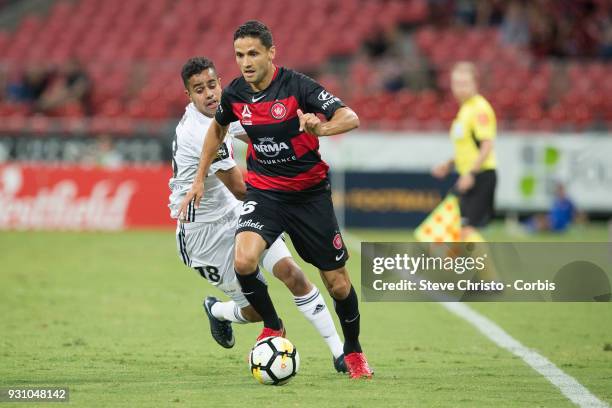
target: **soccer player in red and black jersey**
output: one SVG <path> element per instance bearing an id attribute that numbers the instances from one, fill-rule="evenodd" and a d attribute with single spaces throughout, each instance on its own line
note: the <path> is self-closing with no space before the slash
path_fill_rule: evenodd
<path id="1" fill-rule="evenodd" d="M 191 189 L 182 203 L 182 213 L 192 199 L 198 204 L 203 194 L 203 181 L 231 122 L 240 121 L 249 138 L 247 157 L 247 192 L 237 230 L 235 250 L 235 270 L 245 296 L 264 321 L 264 328 L 258 339 L 270 336 L 283 336 L 284 332 L 266 285 L 259 272 L 258 261 L 262 252 L 284 232 L 288 233 L 299 255 L 320 270 L 320 274 L 332 298 L 343 329 L 345 361 L 352 378 L 371 378 L 372 373 L 358 340 L 360 321 L 357 296 L 345 267 L 348 251 L 343 241 L 333 209 L 327 164 L 320 158 L 318 137 L 347 132 L 359 126 L 359 119 L 353 111 L 311 78 L 295 71 L 274 65 L 275 50 L 270 30 L 260 21 L 248 21 L 237 29 L 234 35 L 235 58 L 243 75 L 225 87 L 215 118 L 206 134 L 199 169 Z M 328 121 L 322 122 L 315 114 L 323 114 Z"/>

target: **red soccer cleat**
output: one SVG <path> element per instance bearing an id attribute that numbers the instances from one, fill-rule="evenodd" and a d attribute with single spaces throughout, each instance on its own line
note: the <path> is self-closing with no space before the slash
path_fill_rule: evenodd
<path id="1" fill-rule="evenodd" d="M 264 327 L 262 331 L 258 337 L 257 337 L 256 341 L 260 341 L 261 340 L 268 337 L 285 337 L 286 335 L 286 331 L 281 319 L 281 328 L 280 330 L 276 330 L 266 327 Z"/>
<path id="2" fill-rule="evenodd" d="M 369 366 L 366 359 L 364 353 L 353 352 L 346 355 L 345 358 L 345 362 L 349 372 L 350 378 L 355 379 L 364 378 L 371 379 L 373 375 L 373 372 Z"/>

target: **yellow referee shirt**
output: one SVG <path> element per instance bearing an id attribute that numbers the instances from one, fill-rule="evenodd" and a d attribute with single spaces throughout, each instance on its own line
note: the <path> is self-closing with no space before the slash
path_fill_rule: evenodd
<path id="1" fill-rule="evenodd" d="M 495 114 L 491 106 L 485 98 L 480 95 L 475 95 L 467 100 L 462 104 L 458 113 L 451 127 L 450 136 L 454 144 L 455 152 L 454 162 L 457 172 L 462 175 L 470 172 L 479 154 L 480 141 L 496 139 L 496 121 Z M 496 159 L 494 151 L 491 151 L 481 167 L 480 171 L 496 168 Z"/>

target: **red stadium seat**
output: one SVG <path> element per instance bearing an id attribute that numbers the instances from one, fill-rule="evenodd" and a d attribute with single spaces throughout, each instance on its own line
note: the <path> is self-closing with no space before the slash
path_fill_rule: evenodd
<path id="1" fill-rule="evenodd" d="M 551 120 L 556 123 L 564 122 L 566 120 L 567 116 L 566 110 L 560 105 L 555 105 L 548 111 L 548 115 Z"/>
<path id="2" fill-rule="evenodd" d="M 25 117 L 25 115 L 14 116 L 2 117 L 2 120 L 0 120 L 0 129 L 9 132 L 13 132 L 17 133 L 19 132 L 23 132 L 27 127 L 28 118 Z"/>
<path id="3" fill-rule="evenodd" d="M 33 116 L 28 120 L 29 126 L 29 130 L 35 133 L 43 134 L 47 133 L 51 130 L 51 126 L 52 122 L 49 118 L 42 116 Z"/>

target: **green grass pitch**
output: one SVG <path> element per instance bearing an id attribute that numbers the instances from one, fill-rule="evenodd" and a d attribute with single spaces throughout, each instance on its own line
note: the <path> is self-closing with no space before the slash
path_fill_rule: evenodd
<path id="1" fill-rule="evenodd" d="M 486 406 L 511 407 L 563 407 L 572 405 L 555 387 L 518 358 L 496 346 L 467 323 L 434 303 L 362 303 L 362 344 L 376 373 L 373 381 L 353 381 L 334 372 L 328 348 L 293 305 L 289 291 L 270 278 L 272 296 L 302 359 L 299 375 L 284 387 L 262 387 L 250 375 L 246 359 L 261 324 L 235 326 L 237 345 L 231 350 L 222 349 L 210 338 L 208 323 L 200 303 L 206 294 L 219 294 L 193 271 L 183 266 L 176 254 L 173 231 L 138 231 L 119 233 L 80 233 L 0 232 L 0 387 L 69 386 L 71 406 L 87 407 L 272 407 L 463 407 Z M 538 351 L 604 401 L 612 404 L 612 304 L 497 303 L 471 305 L 522 343 Z M 606 226 L 581 227 L 563 236 L 524 237 L 520 240 L 607 241 Z M 411 240 L 410 232 L 352 230 L 353 238 L 374 241 Z M 504 235 L 502 227 L 496 225 L 485 233 L 492 240 L 517 241 Z M 355 250 L 349 264 L 355 285 L 359 286 L 359 257 Z M 315 270 L 301 263 L 313 281 L 323 288 Z M 41 404 L 18 404 L 37 407 Z"/>

